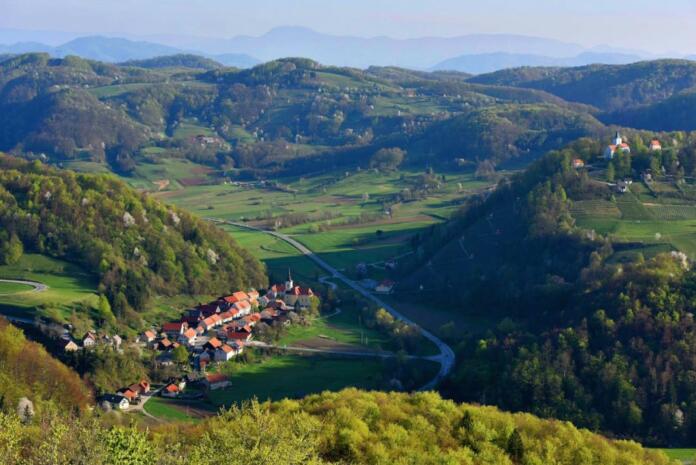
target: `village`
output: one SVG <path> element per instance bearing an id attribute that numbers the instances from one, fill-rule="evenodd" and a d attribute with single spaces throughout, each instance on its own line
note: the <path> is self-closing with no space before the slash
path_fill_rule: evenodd
<path id="1" fill-rule="evenodd" d="M 171 379 L 155 392 L 151 390 L 150 382 L 145 380 L 123 387 L 115 393 L 104 394 L 98 398 L 99 404 L 106 409 L 127 410 L 134 405 L 138 405 L 142 398 L 156 394 L 171 398 L 201 398 L 204 392 L 227 388 L 231 385 L 230 378 L 211 367 L 229 361 L 243 353 L 253 342 L 255 329 L 260 322 L 270 326 L 287 326 L 298 320 L 300 315 L 319 305 L 319 299 L 311 288 L 296 285 L 289 270 L 287 282 L 271 285 L 262 296 L 257 290 L 239 291 L 187 310 L 178 320 L 167 322 L 160 327 L 147 330 L 140 335 L 138 343 L 141 348 L 155 351 L 157 364 L 163 366 L 171 366 L 184 359 L 189 368 L 186 375 Z M 88 332 L 82 340 L 83 350 L 92 347 L 100 340 L 93 332 Z M 187 385 L 195 385 L 201 389 L 192 394 L 183 392 Z M 71 340 L 71 350 L 78 350 L 79 346 Z M 121 339 L 113 335 L 109 340 L 116 338 Z"/>

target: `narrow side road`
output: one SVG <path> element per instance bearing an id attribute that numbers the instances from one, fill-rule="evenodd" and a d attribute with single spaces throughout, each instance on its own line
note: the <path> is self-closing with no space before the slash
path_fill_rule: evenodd
<path id="1" fill-rule="evenodd" d="M 436 345 L 440 354 L 430 359 L 440 364 L 440 370 L 434 378 L 419 389 L 423 391 L 435 389 L 439 384 L 450 372 L 454 366 L 455 356 L 454 352 L 446 343 L 430 332 L 419 326 L 396 309 L 350 279 L 322 259 L 300 242 L 287 235 L 274 231 L 265 230 L 241 223 L 214 218 L 208 218 L 209 221 L 226 224 L 271 235 L 291 245 L 329 273 L 332 278 L 342 281 L 346 285 L 388 312 L 397 319 L 409 324 L 417 326 L 424 337 Z"/>
<path id="2" fill-rule="evenodd" d="M 42 292 L 48 289 L 48 286 L 42 283 L 34 281 L 23 280 L 17 279 L 0 279 L 0 282 L 15 284 L 21 284 L 33 287 L 33 289 L 23 292 Z"/>

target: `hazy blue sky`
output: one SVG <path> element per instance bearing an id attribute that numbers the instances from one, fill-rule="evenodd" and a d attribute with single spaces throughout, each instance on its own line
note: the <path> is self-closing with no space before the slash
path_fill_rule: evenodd
<path id="1" fill-rule="evenodd" d="M 670 51 L 696 53 L 696 0 L 378 0 L 36 0 L 0 0 L 0 28 L 71 31 L 78 33 L 126 34 L 141 35 L 169 33 L 202 36 L 228 37 L 240 34 L 259 35 L 276 26 L 285 25 L 305 26 L 327 33 L 364 36 L 386 35 L 401 38 L 427 35 L 448 36 L 480 32 L 501 33 L 516 33 L 556 38 L 587 45 L 607 44 L 659 52 Z"/>

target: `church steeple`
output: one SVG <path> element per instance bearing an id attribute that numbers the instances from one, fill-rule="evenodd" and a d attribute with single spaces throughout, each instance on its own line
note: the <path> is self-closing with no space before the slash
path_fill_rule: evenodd
<path id="1" fill-rule="evenodd" d="M 287 280 L 285 284 L 285 289 L 288 290 L 292 289 L 294 287 L 294 283 L 292 279 L 290 267 L 288 270 L 288 276 Z"/>
<path id="2" fill-rule="evenodd" d="M 619 131 L 617 131 L 615 135 L 615 140 L 614 142 L 616 146 L 621 146 L 623 142 L 622 136 L 621 135 Z"/>

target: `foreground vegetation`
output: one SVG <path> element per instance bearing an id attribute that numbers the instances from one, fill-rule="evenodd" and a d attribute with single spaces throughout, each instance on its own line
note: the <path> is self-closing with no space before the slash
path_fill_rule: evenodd
<path id="1" fill-rule="evenodd" d="M 641 448 L 638 444 L 621 441 L 614 442 L 562 422 L 537 419 L 531 415 L 502 413 L 494 408 L 455 404 L 432 393 L 410 395 L 391 393 L 370 393 L 351 389 L 336 393 L 326 393 L 310 396 L 302 400 L 260 404 L 254 402 L 230 409 L 217 417 L 191 425 L 154 427 L 149 433 L 119 426 L 105 427 L 104 421 L 117 422 L 119 414 L 113 412 L 102 419 L 46 416 L 23 423 L 12 413 L 0 413 L 0 442 L 4 452 L 0 458 L 2 464 L 36 464 L 49 462 L 55 464 L 89 463 L 133 465 L 194 463 L 203 465 L 223 462 L 233 464 L 257 463 L 271 465 L 330 464 L 533 464 L 554 463 L 558 464 L 599 463 L 607 465 L 669 464 L 669 459 L 662 453 Z"/>

